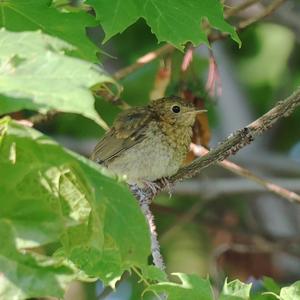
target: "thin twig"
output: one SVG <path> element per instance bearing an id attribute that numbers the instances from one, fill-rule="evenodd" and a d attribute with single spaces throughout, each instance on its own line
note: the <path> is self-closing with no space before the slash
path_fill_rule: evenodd
<path id="1" fill-rule="evenodd" d="M 175 50 L 174 46 L 173 46 L 169 44 L 165 44 L 165 45 L 153 51 L 152 51 L 141 57 L 134 63 L 133 64 L 122 69 L 121 69 L 113 74 L 114 78 L 118 80 L 122 79 L 130 74 L 144 65 L 149 63 L 156 59 L 169 53 L 170 53 Z"/>
<path id="2" fill-rule="evenodd" d="M 158 237 L 154 220 L 154 217 L 150 209 L 150 202 L 152 195 L 152 191 L 146 192 L 141 189 L 136 185 L 131 185 L 130 188 L 132 192 L 138 200 L 142 211 L 148 223 L 150 231 L 151 241 L 151 251 L 153 259 L 153 262 L 156 267 L 163 271 L 165 270 L 165 266 L 162 255 L 161 256 L 160 250 L 160 246 L 158 241 Z"/>
<path id="3" fill-rule="evenodd" d="M 248 178 L 248 179 L 257 183 L 262 186 L 269 191 L 286 199 L 292 202 L 296 202 L 300 203 L 300 195 L 276 184 L 261 177 L 256 175 L 251 171 L 236 164 L 228 160 L 222 160 L 224 161 L 218 162 L 218 166 L 219 165 L 228 170 L 240 176 Z M 209 153 L 209 151 L 202 146 L 193 144 L 192 143 L 191 147 L 194 154 L 201 157 Z"/>
<path id="4" fill-rule="evenodd" d="M 243 10 L 258 2 L 260 2 L 260 0 L 247 0 L 243 2 L 234 7 L 227 9 L 224 12 L 224 18 L 226 19 L 232 16 L 236 15 L 242 11 Z"/>
<path id="5" fill-rule="evenodd" d="M 44 114 L 39 113 L 34 115 L 27 119 L 27 120 L 33 124 L 36 124 L 46 122 L 53 119 L 52 118 L 60 112 L 53 110 L 51 110 Z"/>
<path id="6" fill-rule="evenodd" d="M 283 4 L 286 0 L 276 0 L 271 3 L 271 4 L 267 6 L 263 12 L 248 19 L 240 22 L 238 26 L 238 30 L 241 30 L 266 17 L 273 13 L 277 8 Z"/>
<path id="7" fill-rule="evenodd" d="M 238 177 L 215 178 L 212 180 L 209 178 L 203 178 L 200 180 L 196 177 L 195 179 L 181 182 L 173 188 L 173 194 L 175 195 L 196 196 L 200 196 L 205 199 L 214 199 L 220 196 L 226 197 L 228 195 L 232 196 L 235 195 L 249 195 L 253 193 L 259 193 L 268 192 L 268 190 L 262 185 L 257 184 L 256 182 L 249 179 L 245 177 L 240 176 Z M 267 180 L 277 185 L 283 186 L 287 189 L 291 190 L 295 192 L 300 193 L 300 189 L 299 178 L 272 177 Z M 253 197 L 248 198 L 253 200 Z"/>
<path id="8" fill-rule="evenodd" d="M 271 14 L 287 0 L 274 0 L 271 4 L 266 7 L 260 14 L 254 16 L 240 22 L 236 27 L 236 31 L 241 31 L 253 24 L 267 17 Z M 227 33 L 213 33 L 208 36 L 208 38 L 209 42 L 213 42 L 227 38 L 230 35 Z"/>

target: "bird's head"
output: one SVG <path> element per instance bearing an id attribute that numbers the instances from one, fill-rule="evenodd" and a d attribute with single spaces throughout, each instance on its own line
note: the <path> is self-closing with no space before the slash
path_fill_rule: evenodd
<path id="1" fill-rule="evenodd" d="M 161 121 L 174 125 L 184 126 L 188 127 L 194 124 L 197 113 L 206 112 L 206 110 L 199 110 L 194 106 L 185 102 L 182 98 L 176 96 L 167 97 L 158 99 L 153 101 L 150 105 L 150 109 L 156 114 Z"/>

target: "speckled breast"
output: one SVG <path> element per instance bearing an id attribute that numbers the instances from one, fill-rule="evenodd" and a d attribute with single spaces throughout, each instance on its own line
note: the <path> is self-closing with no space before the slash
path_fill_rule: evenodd
<path id="1" fill-rule="evenodd" d="M 153 123 L 150 125 L 145 138 L 142 142 L 132 147 L 112 161 L 108 166 L 109 169 L 118 175 L 123 177 L 129 184 L 138 183 L 138 184 L 144 181 L 152 181 L 175 174 L 179 168 L 187 153 L 190 140 L 191 132 L 181 132 L 174 125 L 174 128 L 168 128 L 168 133 L 174 130 L 170 136 L 165 130 L 167 128 L 159 128 L 157 124 Z"/>

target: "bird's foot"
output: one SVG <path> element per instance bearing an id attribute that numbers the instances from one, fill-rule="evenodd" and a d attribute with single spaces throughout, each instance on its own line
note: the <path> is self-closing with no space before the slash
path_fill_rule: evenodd
<path id="1" fill-rule="evenodd" d="M 161 182 L 163 186 L 167 189 L 169 196 L 171 199 L 172 193 L 173 184 L 168 180 L 168 177 L 161 177 L 163 178 L 159 179 L 159 182 Z"/>
<path id="2" fill-rule="evenodd" d="M 161 190 L 161 186 L 157 183 L 152 181 L 144 180 L 143 179 L 143 183 L 146 188 L 150 189 L 153 194 L 154 195 L 155 195 Z"/>
<path id="3" fill-rule="evenodd" d="M 143 194 L 143 198 L 153 198 L 153 196 L 157 195 L 162 189 L 166 188 L 170 197 L 172 196 L 172 190 L 173 184 L 169 181 L 167 177 L 163 177 L 155 181 L 143 180 L 142 180 L 137 183 L 129 185 L 132 191 L 137 197 L 137 198 L 141 198 L 141 194 Z"/>

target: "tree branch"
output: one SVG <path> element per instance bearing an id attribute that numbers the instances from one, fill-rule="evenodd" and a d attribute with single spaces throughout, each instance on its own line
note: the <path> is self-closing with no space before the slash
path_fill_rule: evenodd
<path id="1" fill-rule="evenodd" d="M 256 3 L 260 1 L 261 0 L 247 0 L 243 2 L 234 7 L 226 9 L 224 12 L 224 17 L 225 19 L 238 14 L 239 13 L 243 10 Z"/>
<path id="2" fill-rule="evenodd" d="M 224 160 L 229 156 L 234 154 L 247 145 L 254 141 L 255 137 L 261 134 L 265 131 L 271 128 L 273 124 L 283 117 L 288 117 L 300 104 L 300 88 L 290 96 L 284 100 L 279 102 L 269 111 L 247 126 L 232 134 L 216 147 L 200 158 L 195 159 L 192 163 L 182 168 L 174 175 L 168 179 L 170 183 L 174 183 L 178 181 L 198 175 L 203 169 L 213 164 Z M 142 194 L 147 196 L 149 204 L 157 193 L 155 193 L 148 188 L 144 189 Z M 164 180 L 156 182 L 158 187 L 157 192 L 165 188 L 167 184 Z"/>
<path id="3" fill-rule="evenodd" d="M 148 53 L 141 57 L 134 63 L 114 73 L 113 77 L 118 80 L 122 79 L 131 73 L 138 69 L 144 65 L 149 63 L 156 59 L 169 53 L 170 53 L 175 50 L 175 47 L 169 44 L 166 44 L 161 47 L 155 50 Z"/>
<path id="4" fill-rule="evenodd" d="M 236 31 L 241 31 L 253 24 L 267 17 L 273 13 L 277 8 L 283 4 L 286 0 L 275 0 L 265 8 L 261 13 L 242 21 L 236 26 Z M 214 42 L 218 40 L 221 40 L 228 37 L 230 35 L 227 33 L 219 33 L 215 34 L 211 34 L 207 37 L 210 42 Z"/>
<path id="5" fill-rule="evenodd" d="M 290 96 L 284 100 L 278 102 L 276 106 L 259 118 L 244 128 L 232 134 L 217 147 L 214 149 L 210 150 L 208 154 L 196 160 L 189 165 L 180 169 L 175 175 L 170 178 L 170 182 L 175 182 L 183 179 L 192 177 L 200 173 L 203 169 L 216 162 L 223 160 L 229 156 L 234 154 L 241 149 L 252 142 L 256 136 L 261 134 L 272 126 L 275 122 L 284 117 L 288 117 L 300 104 L 300 88 Z"/>
<path id="6" fill-rule="evenodd" d="M 263 185 L 258 184 L 254 181 L 247 178 L 248 177 L 238 176 L 240 177 L 218 178 L 208 178 L 201 180 L 198 178 L 191 180 L 181 182 L 176 185 L 173 190 L 173 194 L 176 195 L 194 196 L 198 197 L 200 196 L 205 199 L 214 199 L 220 196 L 237 195 L 248 195 L 269 192 Z M 299 178 L 274 177 L 272 176 L 268 181 L 274 184 L 279 186 L 283 186 L 287 189 L 292 190 L 298 193 L 300 192 Z"/>
<path id="7" fill-rule="evenodd" d="M 238 165 L 228 160 L 223 160 L 217 164 L 233 173 L 246 178 L 257 183 L 262 186 L 267 190 L 273 193 L 286 199 L 291 202 L 298 202 L 300 205 L 300 195 L 294 192 L 288 190 L 281 186 L 263 178 L 254 174 L 254 173 L 249 170 Z M 202 146 L 198 145 L 192 144 L 192 149 L 195 155 L 202 157 L 210 152 Z"/>
<path id="8" fill-rule="evenodd" d="M 272 14 L 277 8 L 283 4 L 286 0 L 275 0 L 265 8 L 265 10 L 259 14 L 239 23 L 238 28 L 240 30 L 241 30 L 266 17 Z"/>
<path id="9" fill-rule="evenodd" d="M 138 200 L 142 211 L 148 223 L 149 229 L 150 229 L 151 245 L 151 253 L 153 258 L 153 262 L 156 267 L 163 271 L 165 270 L 165 266 L 163 258 L 160 252 L 160 245 L 158 241 L 158 237 L 154 220 L 154 217 L 150 209 L 150 206 L 152 198 L 152 194 L 151 190 L 149 190 L 149 194 L 144 191 L 141 189 L 136 185 L 131 185 L 130 187 L 131 191 Z"/>
<path id="10" fill-rule="evenodd" d="M 272 109 L 244 128 L 239 130 L 228 137 L 217 147 L 211 150 L 205 155 L 195 160 L 190 164 L 180 169 L 176 174 L 169 178 L 168 182 L 174 183 L 183 179 L 192 177 L 197 175 L 205 168 L 213 164 L 224 160 L 229 156 L 234 154 L 247 145 L 254 141 L 254 138 L 270 128 L 275 122 L 284 117 L 288 117 L 300 104 L 300 88 L 290 96 L 284 100 L 277 103 Z M 155 191 L 150 188 L 141 189 L 136 186 L 130 188 L 139 202 L 142 210 L 149 224 L 151 236 L 151 247 L 154 264 L 160 269 L 164 270 L 164 266 L 163 259 L 161 254 L 154 223 L 153 215 L 149 207 L 156 194 L 167 186 L 166 180 L 160 180 L 156 182 L 157 190 Z"/>

